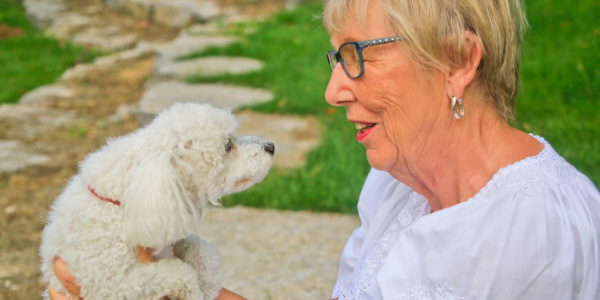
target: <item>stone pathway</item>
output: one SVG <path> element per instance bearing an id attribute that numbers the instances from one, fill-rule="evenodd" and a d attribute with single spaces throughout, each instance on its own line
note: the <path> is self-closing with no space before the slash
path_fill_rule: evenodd
<path id="1" fill-rule="evenodd" d="M 214 209 L 207 212 L 204 229 L 199 234 L 219 248 L 223 265 L 221 269 L 224 279 L 224 286 L 243 295 L 249 299 L 300 299 L 304 300 L 329 299 L 337 276 L 337 266 L 342 249 L 352 230 L 360 225 L 357 217 L 347 215 L 265 210 L 237 207 L 228 209 Z"/>
<path id="2" fill-rule="evenodd" d="M 263 17 L 278 10 L 293 7 L 299 1 L 289 0 L 181 0 L 175 1 L 136 0 L 22 0 L 31 21 L 54 37 L 110 52 L 92 63 L 78 65 L 66 71 L 56 83 L 41 87 L 24 95 L 17 105 L 0 105 L 0 126 L 7 129 L 0 133 L 0 175 L 9 177 L 5 195 L 0 196 L 0 206 L 5 205 L 4 215 L 13 218 L 28 209 L 19 204 L 23 193 L 35 194 L 29 182 L 52 182 L 52 191 L 62 188 L 65 177 L 87 153 L 103 144 L 106 136 L 121 135 L 149 122 L 156 114 L 176 102 L 208 103 L 233 109 L 240 124 L 239 135 L 260 135 L 276 143 L 275 165 L 280 168 L 293 168 L 304 164 L 304 155 L 318 144 L 320 138 L 314 130 L 317 118 L 258 113 L 239 109 L 240 107 L 272 100 L 274 96 L 266 90 L 225 84 L 189 84 L 184 79 L 193 75 L 239 74 L 259 70 L 264 63 L 243 57 L 206 57 L 183 61 L 177 59 L 212 46 L 225 46 L 236 41 L 235 37 L 222 35 L 214 21 L 227 22 Z M 207 214 L 205 228 L 201 235 L 218 246 L 223 257 L 222 271 L 225 277 L 225 286 L 251 299 L 324 299 L 328 297 L 335 280 L 338 259 L 347 238 L 359 222 L 355 216 L 233 208 L 229 209 L 217 208 Z M 31 274 L 38 265 L 16 266 L 15 261 L 36 259 L 36 249 L 23 252 L 7 253 L 0 265 L 0 281 L 19 273 Z M 40 225 L 38 231 L 25 234 L 38 245 Z M 47 207 L 52 199 L 36 199 L 32 202 Z"/>

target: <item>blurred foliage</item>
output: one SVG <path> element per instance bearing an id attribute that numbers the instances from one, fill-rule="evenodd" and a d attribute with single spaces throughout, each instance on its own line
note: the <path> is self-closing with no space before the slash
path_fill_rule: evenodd
<path id="1" fill-rule="evenodd" d="M 292 170 L 273 170 L 264 182 L 243 193 L 223 199 L 226 205 L 238 204 L 282 209 L 323 211 L 356 212 L 356 203 L 365 177 L 369 169 L 363 146 L 355 141 L 356 130 L 346 121 L 344 109 L 330 108 L 323 98 L 330 73 L 324 53 L 331 48 L 330 40 L 319 19 L 322 2 L 313 2 L 292 10 L 284 11 L 265 20 L 226 25 L 229 33 L 242 36 L 241 41 L 225 48 L 211 48 L 183 59 L 212 55 L 222 55 L 252 57 L 265 62 L 263 70 L 237 76 L 197 77 L 190 78 L 190 82 L 221 82 L 265 88 L 276 96 L 273 101 L 251 107 L 256 111 L 317 116 L 321 124 L 313 129 L 322 136 L 322 144 L 307 156 L 307 166 Z M 582 0 L 576 4 L 555 0 L 531 0 L 526 2 L 528 16 L 531 27 L 525 39 L 521 65 L 522 86 L 517 102 L 517 117 L 513 125 L 526 131 L 543 136 L 570 162 L 599 185 L 600 175 L 600 56 L 600 2 L 593 0 Z M 84 49 L 45 36 L 29 24 L 16 0 L 1 0 L 0 5 L 0 24 L 22 29 L 22 34 L 0 39 L 0 102 L 15 102 L 23 93 L 43 84 L 51 83 L 69 66 L 94 57 Z M 83 132 L 72 132 L 77 136 Z"/>
<path id="2" fill-rule="evenodd" d="M 517 121 L 515 125 L 525 131 L 540 135 L 547 139 L 562 156 L 590 178 L 598 187 L 600 184 L 600 1 L 584 0 L 575 3 L 553 0 L 526 1 L 530 26 L 523 48 L 521 69 L 522 87 L 517 100 Z"/>
<path id="3" fill-rule="evenodd" d="M 276 95 L 275 101 L 251 107 L 257 111 L 316 115 L 322 123 L 321 133 L 323 141 L 319 148 L 309 154 L 306 167 L 290 171 L 273 170 L 264 182 L 239 195 L 233 195 L 223 201 L 227 205 L 237 204 L 284 209 L 305 209 L 321 211 L 355 212 L 359 193 L 369 168 L 363 147 L 355 141 L 355 129 L 346 121 L 343 109 L 329 108 L 324 99 L 324 93 L 330 74 L 324 53 L 332 47 L 319 18 L 322 4 L 316 3 L 291 11 L 283 12 L 262 22 L 250 22 L 229 26 L 230 33 L 245 36 L 242 41 L 227 48 L 212 48 L 183 59 L 212 55 L 246 56 L 264 61 L 266 65 L 263 70 L 239 76 L 193 77 L 191 82 L 222 82 L 266 88 Z M 600 185 L 600 101 L 600 42 L 599 1 L 583 0 L 576 5 L 552 0 L 527 1 L 528 15 L 531 26 L 523 46 L 522 87 L 517 102 L 517 117 L 513 125 L 525 131 L 544 136 L 566 159 Z"/>
<path id="4" fill-rule="evenodd" d="M 37 87 L 54 82 L 66 69 L 80 62 L 86 62 L 99 55 L 91 52 L 82 47 L 77 46 L 45 36 L 41 31 L 33 27 L 26 18 L 22 7 L 17 0 L 0 0 L 0 98 L 0 103 L 16 103 L 23 94 Z M 8 31 L 21 33 L 7 36 L 1 34 Z"/>
<path id="5" fill-rule="evenodd" d="M 327 63 L 325 53 L 331 46 L 329 37 L 322 27 L 320 18 L 315 17 L 320 14 L 321 2 L 308 5 L 304 5 L 295 10 L 282 12 L 262 22 L 252 22 L 230 25 L 229 30 L 232 34 L 244 36 L 240 42 L 225 48 L 212 48 L 185 58 L 190 59 L 200 56 L 217 55 L 240 56 L 255 58 L 265 62 L 263 70 L 243 75 L 229 75 L 213 77 L 194 77 L 189 80 L 195 82 L 221 82 L 265 88 L 272 92 L 276 97 L 273 101 L 251 107 L 255 111 L 316 116 L 321 124 L 315 124 L 314 131 L 322 136 L 322 144 L 308 155 L 306 166 L 292 170 L 272 170 L 269 176 L 261 183 L 242 193 L 230 196 L 222 201 L 227 205 L 242 205 L 282 209 L 347 212 L 356 212 L 356 203 L 365 177 L 369 169 L 364 153 L 364 147 L 355 141 L 356 131 L 352 123 L 347 122 L 344 109 L 334 109 L 327 104 L 324 98 L 325 89 L 331 72 Z"/>

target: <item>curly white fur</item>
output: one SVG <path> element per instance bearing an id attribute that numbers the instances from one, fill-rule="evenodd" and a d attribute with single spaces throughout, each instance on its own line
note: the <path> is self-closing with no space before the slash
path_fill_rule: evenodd
<path id="1" fill-rule="evenodd" d="M 59 291 L 67 293 L 53 273 L 53 262 L 57 256 L 65 261 L 81 288 L 82 297 L 88 299 L 159 299 L 167 295 L 172 299 L 213 299 L 219 294 L 220 280 L 218 272 L 219 260 L 216 249 L 193 235 L 198 230 L 204 210 L 208 202 L 216 204 L 222 196 L 241 191 L 262 180 L 267 174 L 272 162 L 273 144 L 256 137 L 235 137 L 237 123 L 231 113 L 208 106 L 188 103 L 175 105 L 162 113 L 149 125 L 128 135 L 108 141 L 107 145 L 89 155 L 80 165 L 80 174 L 73 177 L 63 192 L 54 202 L 43 234 L 40 252 L 42 259 L 41 268 L 44 280 Z M 166 257 L 145 265 L 137 260 L 135 249 L 137 245 L 152 248 L 155 254 L 167 253 Z M 120 206 L 98 199 L 88 188 L 93 189 L 99 196 L 121 202 Z"/>

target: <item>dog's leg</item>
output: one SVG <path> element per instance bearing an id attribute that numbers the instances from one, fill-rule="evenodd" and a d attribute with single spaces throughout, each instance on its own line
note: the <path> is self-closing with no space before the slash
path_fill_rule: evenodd
<path id="1" fill-rule="evenodd" d="M 200 283 L 200 287 L 205 296 L 204 300 L 212 300 L 217 297 L 221 288 L 221 277 L 218 272 L 220 261 L 216 247 L 200 239 L 199 236 L 191 235 L 186 238 L 179 241 L 174 245 L 174 249 L 175 255 L 186 263 L 192 266 L 196 272 Z"/>
<path id="2" fill-rule="evenodd" d="M 118 294 L 127 290 L 126 293 L 118 296 L 110 294 L 109 298 L 138 299 L 150 299 L 154 300 L 167 299 L 163 296 L 167 296 L 171 299 L 192 300 L 204 299 L 204 294 L 201 289 L 196 272 L 191 266 L 176 258 L 164 259 L 154 262 L 143 264 L 136 264 L 126 275 L 123 282 L 127 284 Z"/>

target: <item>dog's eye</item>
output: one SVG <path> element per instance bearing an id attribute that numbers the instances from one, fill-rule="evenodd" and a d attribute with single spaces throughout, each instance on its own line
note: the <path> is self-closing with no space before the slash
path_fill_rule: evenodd
<path id="1" fill-rule="evenodd" d="M 226 145 L 225 150 L 228 152 L 232 150 L 233 146 L 233 141 L 232 139 L 228 139 L 228 141 Z"/>

